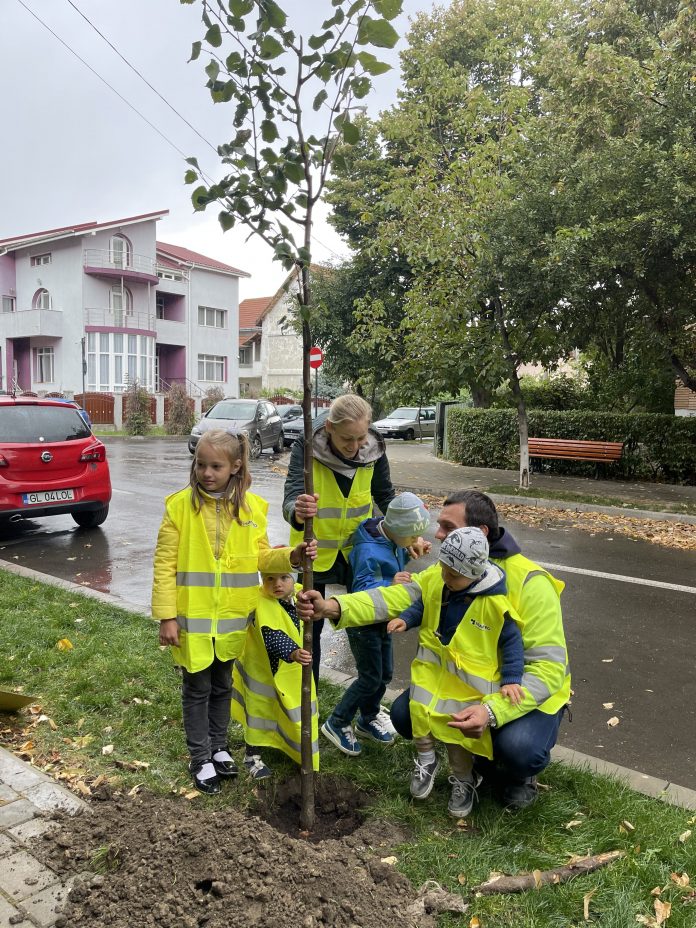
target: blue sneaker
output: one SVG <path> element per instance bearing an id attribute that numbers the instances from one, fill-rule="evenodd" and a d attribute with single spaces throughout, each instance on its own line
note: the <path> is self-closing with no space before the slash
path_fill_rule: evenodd
<path id="1" fill-rule="evenodd" d="M 379 713 L 374 720 L 366 722 L 360 717 L 354 726 L 356 732 L 384 745 L 391 745 L 394 741 L 394 736 L 387 726 L 386 721 Z"/>
<path id="2" fill-rule="evenodd" d="M 351 726 L 348 725 L 341 728 L 333 726 L 328 718 L 321 727 L 321 731 L 327 739 L 331 741 L 337 748 L 345 754 L 351 756 L 358 756 L 361 752 L 361 746 L 355 737 Z"/>

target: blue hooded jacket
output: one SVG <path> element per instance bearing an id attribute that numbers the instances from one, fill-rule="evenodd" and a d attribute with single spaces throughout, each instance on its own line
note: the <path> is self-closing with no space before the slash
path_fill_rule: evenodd
<path id="1" fill-rule="evenodd" d="M 352 541 L 353 546 L 349 558 L 353 574 L 353 581 L 349 592 L 358 592 L 378 587 L 391 585 L 396 573 L 404 570 L 409 557 L 407 549 L 398 546 L 383 535 L 378 527 L 383 518 L 369 518 L 362 522 L 354 533 Z"/>

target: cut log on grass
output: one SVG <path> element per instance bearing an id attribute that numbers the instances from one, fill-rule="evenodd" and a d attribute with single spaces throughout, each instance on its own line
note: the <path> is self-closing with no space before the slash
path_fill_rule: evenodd
<path id="1" fill-rule="evenodd" d="M 497 876 L 473 888 L 471 893 L 482 895 L 516 893 L 539 888 L 544 885 L 564 883 L 576 877 L 596 870 L 608 865 L 625 856 L 625 851 L 616 850 L 592 856 L 573 858 L 568 864 L 551 870 L 526 872 L 513 876 Z"/>

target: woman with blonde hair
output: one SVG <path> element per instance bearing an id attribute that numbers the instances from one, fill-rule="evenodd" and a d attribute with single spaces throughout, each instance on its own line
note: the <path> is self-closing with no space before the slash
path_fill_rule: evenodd
<path id="1" fill-rule="evenodd" d="M 293 444 L 284 495 L 283 512 L 291 527 L 291 545 L 301 541 L 305 518 L 314 517 L 314 530 L 318 543 L 318 551 L 314 566 L 314 589 L 325 590 L 327 584 L 337 584 L 350 590 L 352 579 L 349 558 L 352 537 L 359 524 L 372 515 L 373 500 L 384 514 L 395 493 L 391 480 L 384 438 L 371 426 L 372 408 L 361 396 L 346 393 L 333 401 L 324 424 L 315 429 L 313 436 L 313 466 L 314 496 L 304 494 L 304 438 L 300 438 Z M 321 621 L 313 625 L 313 674 L 317 686 L 319 676 Z"/>

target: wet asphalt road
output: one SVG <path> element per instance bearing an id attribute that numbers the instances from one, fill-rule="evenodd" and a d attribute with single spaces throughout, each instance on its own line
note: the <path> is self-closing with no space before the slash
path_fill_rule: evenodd
<path id="1" fill-rule="evenodd" d="M 573 721 L 563 723 L 560 744 L 687 787 L 696 788 L 696 705 L 691 695 L 694 676 L 694 635 L 696 631 L 696 554 L 662 548 L 648 543 L 605 534 L 591 535 L 570 529 L 538 528 L 512 522 L 506 523 L 528 556 L 549 566 L 567 585 L 562 601 L 573 675 Z M 184 440 L 107 441 L 114 493 L 109 517 L 100 530 L 79 531 L 68 515 L 0 527 L 0 558 L 116 595 L 147 610 L 152 577 L 152 557 L 165 495 L 186 485 L 191 459 Z M 287 543 L 288 533 L 281 514 L 284 466 L 289 456 L 266 453 L 253 465 L 253 490 L 269 500 L 269 537 L 272 544 Z M 351 673 L 352 661 L 344 633 L 325 630 L 323 655 L 326 665 Z M 407 686 L 410 661 L 417 647 L 415 634 L 395 638 L 395 686 Z M 394 455 L 408 453 L 408 446 L 393 444 Z M 621 720 L 615 728 L 605 724 L 614 715 Z M 433 555 L 417 564 L 421 569 L 433 561 Z"/>

